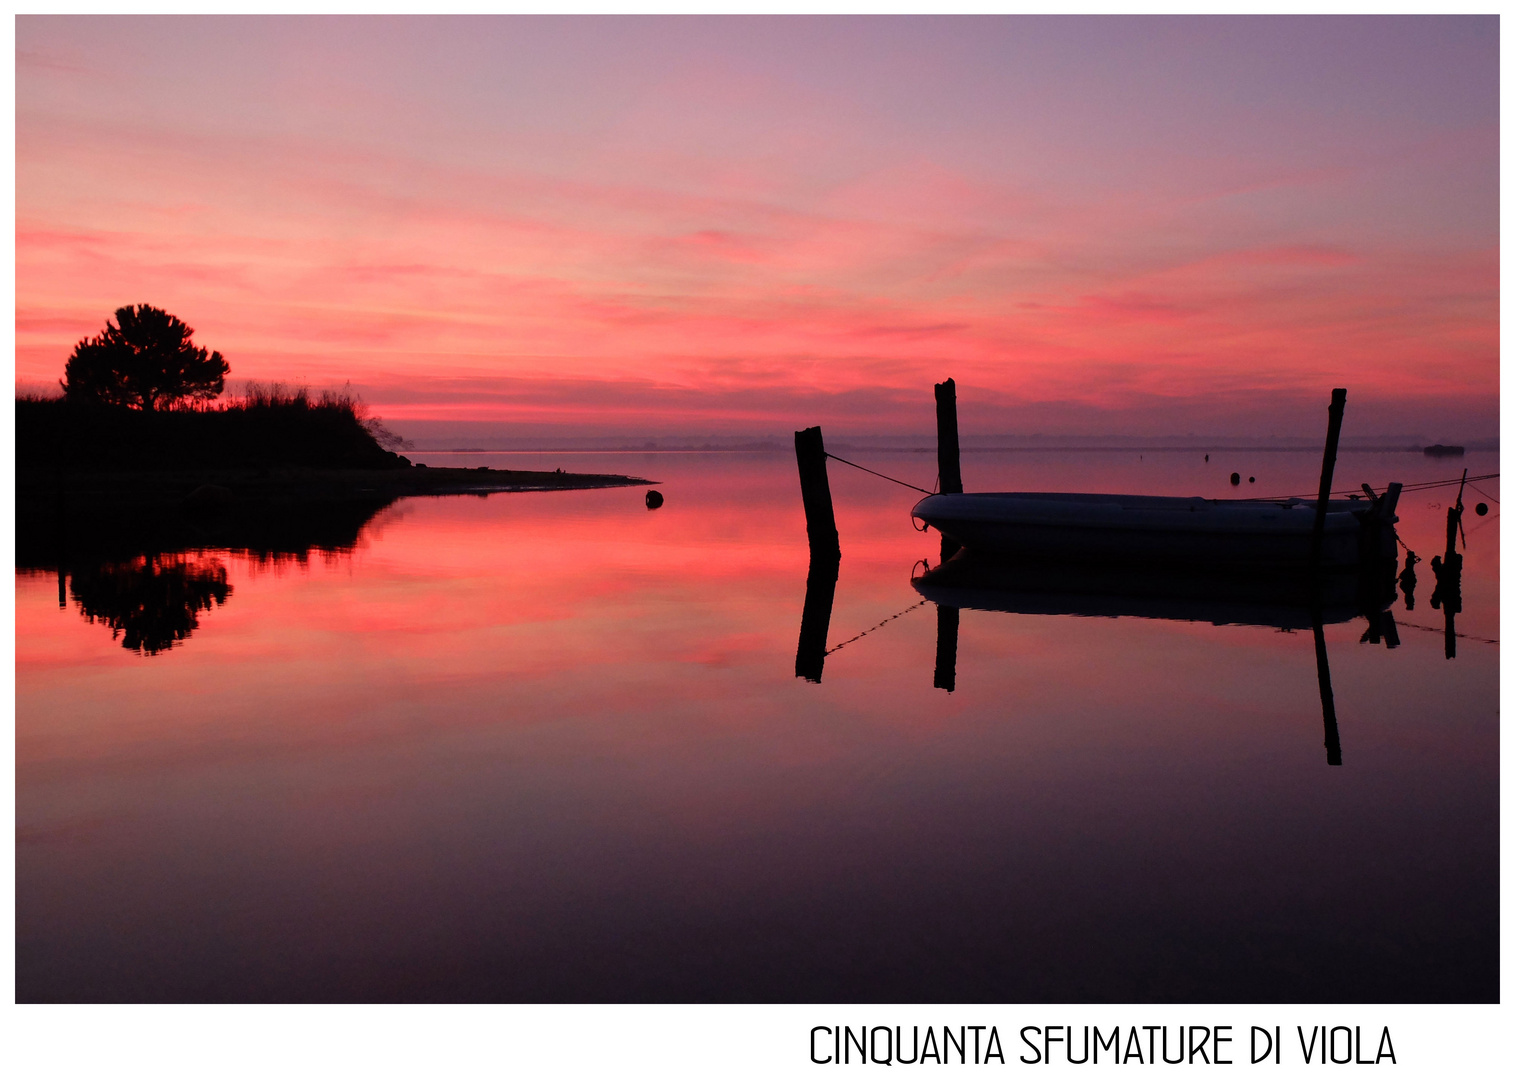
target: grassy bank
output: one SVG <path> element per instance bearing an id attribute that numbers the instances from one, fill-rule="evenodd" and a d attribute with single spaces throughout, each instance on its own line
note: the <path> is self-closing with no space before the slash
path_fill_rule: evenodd
<path id="1" fill-rule="evenodd" d="M 255 389 L 222 408 L 152 412 L 56 399 L 17 399 L 17 469 L 66 469 L 71 471 L 132 472 L 196 469 L 237 469 L 287 467 L 358 469 L 404 469 L 411 464 L 379 443 L 384 429 L 365 419 L 360 402 L 347 396 L 330 394 L 315 397 L 303 391 L 283 392 Z"/>

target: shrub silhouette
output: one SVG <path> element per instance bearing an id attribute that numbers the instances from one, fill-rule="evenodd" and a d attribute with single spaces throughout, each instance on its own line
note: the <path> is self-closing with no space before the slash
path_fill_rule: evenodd
<path id="1" fill-rule="evenodd" d="M 96 401 L 152 412 L 185 400 L 207 401 L 221 394 L 229 366 L 220 354 L 192 344 L 193 329 L 163 310 L 144 304 L 116 309 L 114 324 L 109 319 L 102 334 L 79 341 L 67 362 L 62 383 L 66 397 L 78 401 Z"/>

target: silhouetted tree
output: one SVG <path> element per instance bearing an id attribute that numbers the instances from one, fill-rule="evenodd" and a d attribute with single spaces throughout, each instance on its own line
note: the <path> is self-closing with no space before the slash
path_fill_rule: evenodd
<path id="1" fill-rule="evenodd" d="M 193 329 L 165 311 L 145 304 L 118 308 L 115 323 L 108 320 L 103 334 L 79 341 L 66 364 L 62 385 L 68 398 L 128 406 L 150 412 L 184 399 L 209 400 L 221 394 L 229 368 L 220 353 L 195 346 L 191 340 Z"/>

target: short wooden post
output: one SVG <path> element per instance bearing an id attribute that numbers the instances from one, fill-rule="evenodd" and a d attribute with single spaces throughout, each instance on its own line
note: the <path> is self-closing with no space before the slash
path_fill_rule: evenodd
<path id="1" fill-rule="evenodd" d="M 1459 491 L 1458 504 L 1448 507 L 1446 518 L 1446 547 L 1437 575 L 1437 587 L 1432 599 L 1434 605 L 1439 602 L 1445 616 L 1444 643 L 1444 652 L 1447 659 L 1456 659 L 1455 615 L 1461 611 L 1460 594 L 1460 584 L 1463 556 L 1455 550 L 1462 509 Z"/>
<path id="2" fill-rule="evenodd" d="M 963 486 L 960 467 L 960 453 L 954 380 L 950 378 L 934 387 L 936 406 L 938 445 L 939 491 L 944 494 L 963 493 Z"/>
<path id="3" fill-rule="evenodd" d="M 1449 558 L 1456 553 L 1456 544 L 1462 510 L 1461 497 L 1459 493 L 1458 502 L 1453 506 L 1448 507 L 1446 518 L 1446 536 L 1445 557 Z"/>
<path id="4" fill-rule="evenodd" d="M 812 559 L 840 561 L 839 537 L 836 527 L 827 471 L 826 458 L 821 428 L 817 426 L 795 432 L 795 447 L 810 550 Z"/>
<path id="5" fill-rule="evenodd" d="M 1328 432 L 1323 458 L 1321 478 L 1311 541 L 1310 559 L 1312 568 L 1319 568 L 1323 547 L 1324 529 L 1347 391 L 1343 388 L 1335 388 L 1332 393 L 1328 416 Z"/>

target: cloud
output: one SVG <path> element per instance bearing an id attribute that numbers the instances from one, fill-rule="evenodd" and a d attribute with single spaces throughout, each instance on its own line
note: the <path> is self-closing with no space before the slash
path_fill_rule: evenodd
<path id="1" fill-rule="evenodd" d="M 1428 201 L 1427 193 L 1478 188 L 1494 136 L 1477 126 L 1398 131 L 1389 118 L 1343 149 L 1313 128 L 1273 155 L 1224 139 L 1225 153 L 1147 124 L 1148 136 L 1082 144 L 1044 117 L 1035 129 L 917 115 L 907 126 L 829 81 L 824 103 L 806 112 L 807 91 L 759 64 L 729 77 L 708 61 L 648 75 L 641 98 L 599 98 L 593 71 L 580 74 L 582 100 L 543 102 L 560 128 L 504 99 L 448 113 L 420 94 L 386 128 L 384 109 L 405 96 L 365 68 L 359 48 L 332 75 L 313 69 L 238 108 L 206 109 L 167 93 L 173 73 L 123 74 L 119 98 L 26 54 L 17 114 L 17 377 L 43 383 L 57 378 L 69 349 L 121 303 L 152 302 L 176 312 L 230 360 L 234 377 L 362 385 L 397 416 L 550 418 L 553 423 L 781 425 L 823 415 L 884 428 L 912 425 L 921 389 L 951 374 L 1009 417 L 1034 406 L 1069 416 L 1170 416 L 1173 403 L 1225 404 L 1267 394 L 1282 425 L 1293 405 L 1332 381 L 1403 402 L 1460 395 L 1473 404 L 1498 396 L 1498 240 L 1477 199 Z M 1000 107 L 977 98 L 963 105 L 980 118 Z M 1258 139 L 1289 130 L 1276 113 Z M 1086 101 L 1075 118 L 1099 121 Z"/>

